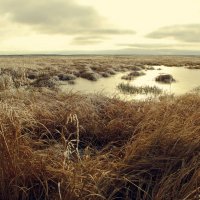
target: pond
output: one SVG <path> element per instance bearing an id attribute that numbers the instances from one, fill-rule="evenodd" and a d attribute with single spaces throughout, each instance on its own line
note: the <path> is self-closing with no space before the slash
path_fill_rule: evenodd
<path id="1" fill-rule="evenodd" d="M 72 85 L 65 84 L 61 86 L 62 90 L 65 91 L 71 90 L 75 92 L 88 93 L 101 93 L 108 96 L 112 96 L 115 95 L 121 98 L 126 99 L 141 99 L 153 96 L 151 95 L 143 95 L 139 94 L 135 95 L 131 95 L 123 94 L 117 89 L 117 85 L 121 83 L 128 83 L 134 86 L 156 86 L 164 91 L 165 93 L 170 94 L 180 95 L 189 92 L 200 85 L 200 69 L 188 69 L 184 67 L 175 67 L 157 66 L 153 66 L 155 70 L 150 70 L 144 71 L 145 75 L 137 77 L 130 81 L 120 79 L 122 76 L 128 74 L 128 72 L 119 73 L 108 78 L 102 78 L 97 81 L 90 81 L 85 79 L 79 78 L 75 80 L 76 84 Z M 155 77 L 161 74 L 171 74 L 174 78 L 177 81 L 170 84 L 159 83 L 155 81 Z"/>

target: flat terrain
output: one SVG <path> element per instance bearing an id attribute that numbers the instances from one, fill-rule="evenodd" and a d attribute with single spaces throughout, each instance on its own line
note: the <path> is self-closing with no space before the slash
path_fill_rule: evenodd
<path id="1" fill-rule="evenodd" d="M 0 61 L 1 74 L 0 79 L 0 181 L 0 199 L 16 200 L 21 199 L 41 200 L 45 199 L 54 200 L 52 199 L 74 200 L 78 199 L 93 200 L 135 199 L 140 200 L 180 200 L 199 199 L 200 191 L 200 95 L 198 91 L 177 97 L 170 95 L 161 96 L 156 99 L 141 101 L 123 101 L 115 97 L 109 98 L 101 94 L 84 94 L 68 92 L 63 92 L 58 88 L 61 81 L 72 81 L 79 77 L 97 81 L 107 75 L 111 76 L 122 71 L 129 71 L 137 67 L 146 68 L 157 65 L 190 67 L 198 69 L 200 65 L 200 57 L 140 56 L 125 57 L 115 56 L 78 57 L 54 56 L 7 56 L 1 56 Z"/>
<path id="2" fill-rule="evenodd" d="M 119 72 L 133 71 L 137 71 L 138 69 L 152 70 L 152 66 L 158 66 L 162 65 L 172 67 L 176 66 L 181 67 L 185 67 L 191 69 L 200 69 L 200 57 L 194 56 L 124 56 L 0 56 L 0 70 L 1 78 L 0 80 L 2 89 L 6 89 L 11 87 L 18 88 L 26 86 L 45 87 L 54 88 L 60 84 L 59 80 L 60 81 L 65 81 L 70 84 L 74 84 L 76 79 L 80 77 L 86 79 L 93 81 L 96 81 L 101 78 L 106 78 L 114 75 Z"/>

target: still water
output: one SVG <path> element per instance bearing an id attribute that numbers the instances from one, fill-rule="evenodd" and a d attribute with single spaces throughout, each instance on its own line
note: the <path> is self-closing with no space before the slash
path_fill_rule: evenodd
<path id="1" fill-rule="evenodd" d="M 138 99 L 150 97 L 145 95 L 127 95 L 123 94 L 117 89 L 117 85 L 122 82 L 125 83 L 129 82 L 130 85 L 139 86 L 156 86 L 162 89 L 165 93 L 170 94 L 180 95 L 189 92 L 200 85 L 200 69 L 189 69 L 182 67 L 172 67 L 158 66 L 154 66 L 155 70 L 144 71 L 146 74 L 143 76 L 137 77 L 133 80 L 129 81 L 123 80 L 120 78 L 124 75 L 128 74 L 130 72 L 123 73 L 119 73 L 108 78 L 102 78 L 95 82 L 80 78 L 74 81 L 77 83 L 74 85 L 62 85 L 62 90 L 68 90 L 76 92 L 78 91 L 84 93 L 101 93 L 105 95 L 110 96 L 116 95 L 121 98 L 130 99 L 135 98 L 133 99 Z M 159 83 L 155 81 L 155 77 L 162 73 L 166 73 L 172 75 L 176 81 L 170 84 Z"/>

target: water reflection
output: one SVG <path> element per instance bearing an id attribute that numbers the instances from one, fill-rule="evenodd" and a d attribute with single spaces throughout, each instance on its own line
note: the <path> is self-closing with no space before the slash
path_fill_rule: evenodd
<path id="1" fill-rule="evenodd" d="M 146 75 L 146 76 L 141 77 L 137 77 L 139 78 L 134 80 L 130 83 L 139 86 L 144 85 L 157 86 L 161 88 L 167 92 L 168 93 L 173 93 L 178 95 L 181 94 L 188 92 L 194 88 L 200 85 L 200 70 L 193 70 L 182 67 L 169 67 L 161 66 L 156 68 L 161 68 L 161 70 L 152 70 L 147 72 Z M 171 74 L 175 79 L 177 81 L 171 84 L 164 84 L 156 82 L 155 81 L 155 77 L 162 73 L 164 73 Z"/>
<path id="2" fill-rule="evenodd" d="M 200 70 L 196 69 L 191 70 L 183 67 L 172 67 L 158 66 L 154 66 L 155 70 L 151 70 L 145 71 L 146 75 L 138 77 L 128 82 L 132 85 L 139 86 L 143 86 L 147 85 L 152 86 L 156 86 L 164 90 L 166 93 L 179 95 L 190 91 L 196 87 L 200 86 Z M 141 95 L 125 95 L 120 93 L 117 88 L 118 84 L 123 82 L 125 83 L 128 81 L 120 79 L 123 75 L 127 75 L 129 72 L 124 73 L 120 73 L 108 78 L 102 78 L 95 82 L 93 82 L 80 78 L 77 79 L 75 85 L 63 85 L 62 88 L 64 90 L 71 90 L 76 92 L 79 91 L 83 93 L 102 93 L 108 96 L 116 95 L 124 99 L 133 99 L 131 98 L 138 99 L 145 98 L 151 96 Z M 169 84 L 165 84 L 159 83 L 155 81 L 155 77 L 162 73 L 170 74 L 175 78 L 176 82 Z"/>

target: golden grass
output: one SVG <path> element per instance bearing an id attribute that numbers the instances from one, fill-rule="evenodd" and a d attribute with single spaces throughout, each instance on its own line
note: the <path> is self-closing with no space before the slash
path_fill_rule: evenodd
<path id="1" fill-rule="evenodd" d="M 0 93 L 0 173 L 0 199 L 10 200 L 21 199 L 59 199 L 68 200 L 85 199 L 96 200 L 109 199 L 164 200 L 197 199 L 200 183 L 200 96 L 196 94 L 190 94 L 175 98 L 162 98 L 158 101 L 132 102 L 124 102 L 115 98 L 111 99 L 100 95 L 94 95 L 86 96 L 74 93 L 65 94 L 44 89 L 32 90 L 5 91 Z"/>
<path id="2" fill-rule="evenodd" d="M 49 67 L 53 70 L 62 72 L 71 68 L 76 69 L 83 69 L 84 67 L 91 66 L 93 70 L 98 69 L 98 70 L 107 69 L 113 68 L 114 64 L 117 71 L 122 67 L 128 67 L 129 69 L 133 69 L 137 66 L 139 67 L 143 67 L 143 65 L 148 65 L 152 66 L 155 65 L 178 66 L 195 67 L 193 66 L 199 67 L 200 63 L 200 56 L 154 56 L 150 55 L 150 56 L 141 55 L 135 56 L 137 55 L 133 56 L 0 56 L 1 67 L 11 67 L 9 68 L 21 67 L 22 65 L 27 69 L 45 70 L 48 71 Z"/>

